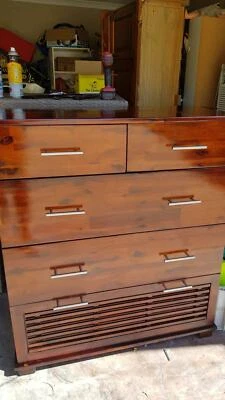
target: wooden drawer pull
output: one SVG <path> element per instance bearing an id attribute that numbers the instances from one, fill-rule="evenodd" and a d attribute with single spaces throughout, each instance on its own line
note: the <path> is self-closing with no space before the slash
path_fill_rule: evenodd
<path id="1" fill-rule="evenodd" d="M 164 263 L 171 263 L 183 261 L 191 261 L 196 259 L 196 256 L 193 256 L 189 255 L 188 250 L 181 250 L 177 251 L 164 253 L 161 253 L 159 254 L 164 256 Z M 171 254 L 175 254 L 178 253 L 183 253 L 186 255 L 181 257 L 169 258 L 170 253 Z"/>
<path id="2" fill-rule="evenodd" d="M 46 212 L 46 217 L 53 217 L 70 216 L 74 216 L 85 215 L 86 213 L 86 211 L 82 209 L 82 206 L 74 206 L 64 207 L 60 207 L 56 206 L 58 207 L 47 207 L 45 208 Z"/>
<path id="3" fill-rule="evenodd" d="M 58 306 L 54 308 L 53 307 L 53 311 L 59 311 L 66 310 L 74 308 L 84 307 L 89 305 L 89 303 L 87 302 L 83 302 L 81 303 L 68 305 L 62 306 Z"/>
<path id="4" fill-rule="evenodd" d="M 41 152 L 41 156 L 45 157 L 54 156 L 77 156 L 84 155 L 84 152 L 79 148 L 70 148 L 66 149 L 42 149 Z"/>
<path id="5" fill-rule="evenodd" d="M 163 198 L 163 200 L 167 200 L 168 202 L 169 207 L 184 206 L 191 205 L 195 205 L 202 204 L 202 201 L 200 200 L 196 200 L 193 195 L 189 195 L 191 196 L 179 196 L 172 198 Z"/>
<path id="6" fill-rule="evenodd" d="M 196 145 L 192 146 L 173 146 L 172 149 L 174 151 L 178 151 L 195 150 L 207 150 L 208 148 L 208 146 L 206 145 Z"/>

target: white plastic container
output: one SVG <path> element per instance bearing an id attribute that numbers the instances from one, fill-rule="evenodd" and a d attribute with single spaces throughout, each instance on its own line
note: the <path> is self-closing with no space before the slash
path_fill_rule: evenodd
<path id="1" fill-rule="evenodd" d="M 18 98 L 17 99 L 22 97 L 23 93 L 23 88 L 22 84 L 12 84 L 8 85 L 10 86 L 10 96 L 14 98 Z"/>
<path id="2" fill-rule="evenodd" d="M 216 313 L 215 321 L 215 325 L 216 325 L 218 330 L 225 330 L 225 287 L 220 287 L 218 297 Z"/>

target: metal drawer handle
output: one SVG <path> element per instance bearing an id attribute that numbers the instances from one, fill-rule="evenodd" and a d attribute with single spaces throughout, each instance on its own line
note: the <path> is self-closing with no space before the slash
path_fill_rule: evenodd
<path id="1" fill-rule="evenodd" d="M 170 293 L 181 292 L 187 290 L 193 289 L 193 286 L 185 286 L 183 287 L 171 289 L 166 289 L 162 292 L 165 293 Z"/>
<path id="2" fill-rule="evenodd" d="M 194 256 L 188 256 L 186 257 L 182 257 L 167 259 L 164 260 L 165 263 L 172 263 L 182 261 L 189 261 L 194 260 L 197 258 Z"/>
<path id="3" fill-rule="evenodd" d="M 51 270 L 53 270 L 54 274 L 55 275 L 51 275 L 50 279 L 58 279 L 70 277 L 75 277 L 89 274 L 87 270 L 82 270 L 82 269 L 85 265 L 85 263 L 74 263 L 74 264 L 62 266 L 59 266 L 51 267 Z M 64 270 L 69 268 L 71 269 L 78 268 L 79 268 L 79 271 L 74 272 L 62 273 L 60 274 L 56 273 L 60 270 Z"/>
<path id="4" fill-rule="evenodd" d="M 195 205 L 200 204 L 203 202 L 200 200 L 192 200 L 188 201 L 169 201 L 169 206 L 172 207 L 176 206 L 191 205 Z"/>
<path id="5" fill-rule="evenodd" d="M 68 305 L 62 306 L 58 306 L 54 308 L 53 307 L 53 311 L 60 311 L 76 308 L 84 307 L 89 305 L 89 303 L 87 302 L 83 302 L 81 303 Z"/>
<path id="6" fill-rule="evenodd" d="M 189 255 L 188 250 L 185 249 L 185 250 L 174 251 L 174 252 L 161 253 L 159 254 L 164 256 L 164 263 L 171 263 L 183 261 L 191 261 L 196 259 L 196 256 L 193 256 Z M 169 255 L 175 254 L 177 253 L 183 253 L 186 255 L 183 257 L 177 257 L 169 258 Z"/>
<path id="7" fill-rule="evenodd" d="M 195 150 L 207 150 L 208 148 L 208 146 L 206 145 L 197 145 L 193 146 L 173 146 L 172 149 L 174 151 L 178 151 Z"/>
<path id="8" fill-rule="evenodd" d="M 193 195 L 189 195 L 187 196 L 177 196 L 173 198 L 171 197 L 163 198 L 163 200 L 167 200 L 170 207 L 182 206 L 193 205 L 202 204 L 202 201 L 200 200 L 196 200 Z"/>
<path id="9" fill-rule="evenodd" d="M 82 206 L 71 206 L 69 207 L 46 207 L 45 210 L 47 211 L 45 215 L 47 216 L 45 217 L 53 217 L 68 216 L 72 216 L 85 215 L 86 213 L 86 211 L 82 209 Z M 76 210 L 71 210 L 74 208 Z M 61 211 L 64 209 L 65 211 Z M 67 208 L 68 210 L 67 212 L 66 210 Z"/>
<path id="10" fill-rule="evenodd" d="M 51 276 L 51 279 L 58 279 L 70 277 L 74 277 L 83 275 L 87 275 L 88 273 L 88 271 L 81 271 L 79 272 L 69 273 L 65 274 L 55 275 Z"/>
<path id="11" fill-rule="evenodd" d="M 84 152 L 79 148 L 70 148 L 66 149 L 61 149 L 63 150 L 57 149 L 45 149 L 41 150 L 41 156 L 45 157 L 54 156 L 68 156 L 72 155 L 73 156 L 77 156 L 84 155 Z"/>
<path id="12" fill-rule="evenodd" d="M 52 217 L 67 216 L 80 215 L 84 215 L 87 213 L 84 211 L 72 211 L 70 212 L 50 212 L 46 213 L 46 216 L 48 217 Z"/>

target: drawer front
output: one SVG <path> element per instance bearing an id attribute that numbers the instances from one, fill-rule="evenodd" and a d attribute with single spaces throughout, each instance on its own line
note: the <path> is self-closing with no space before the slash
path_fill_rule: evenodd
<path id="1" fill-rule="evenodd" d="M 166 282 L 155 285 L 146 285 L 124 290 L 107 292 L 86 296 L 82 300 L 78 298 L 74 304 L 67 304 L 57 301 L 49 301 L 11 308 L 11 312 L 17 357 L 17 362 L 22 363 L 32 361 L 50 361 L 51 357 L 59 359 L 71 355 L 75 358 L 89 357 L 97 352 L 106 353 L 112 349 L 122 345 L 134 345 L 141 341 L 147 341 L 168 334 L 176 334 L 202 327 L 213 327 L 214 315 L 218 286 L 219 275 L 214 275 L 180 281 Z"/>
<path id="2" fill-rule="evenodd" d="M 77 241 L 54 244 L 25 247 L 5 250 L 3 251 L 8 293 L 11 306 L 47 300 L 50 298 L 54 299 L 74 294 L 83 296 L 88 293 L 92 293 L 159 282 L 163 280 L 180 279 L 219 273 L 223 255 L 225 230 L 224 225 L 201 228 L 196 228 L 149 233 Z"/>
<path id="3" fill-rule="evenodd" d="M 128 134 L 128 171 L 150 171 L 157 170 L 180 169 L 209 166 L 225 166 L 225 142 L 224 138 L 225 126 L 225 121 L 221 119 L 220 120 L 202 121 L 197 121 L 161 122 L 156 122 L 148 124 L 133 125 L 129 125 Z"/>
<path id="4" fill-rule="evenodd" d="M 3 247 L 12 247 L 21 245 L 42 243 L 131 233 L 225 223 L 225 168 L 217 169 L 181 171 L 125 175 L 118 175 L 94 177 L 14 181 L 1 181 L 0 186 L 1 238 Z"/>
<path id="5" fill-rule="evenodd" d="M 111 173 L 117 173 L 124 172 L 126 167 L 126 125 L 87 125 L 85 126 L 58 126 L 18 127 L 14 126 L 4 127 L 0 127 L 0 179 L 9 179 L 37 177 L 77 175 Z"/>

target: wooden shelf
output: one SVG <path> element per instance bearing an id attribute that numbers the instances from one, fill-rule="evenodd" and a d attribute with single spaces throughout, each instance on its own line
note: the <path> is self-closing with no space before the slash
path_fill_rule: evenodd
<path id="1" fill-rule="evenodd" d="M 55 71 L 55 74 L 69 74 L 69 75 L 77 73 L 74 71 Z"/>

